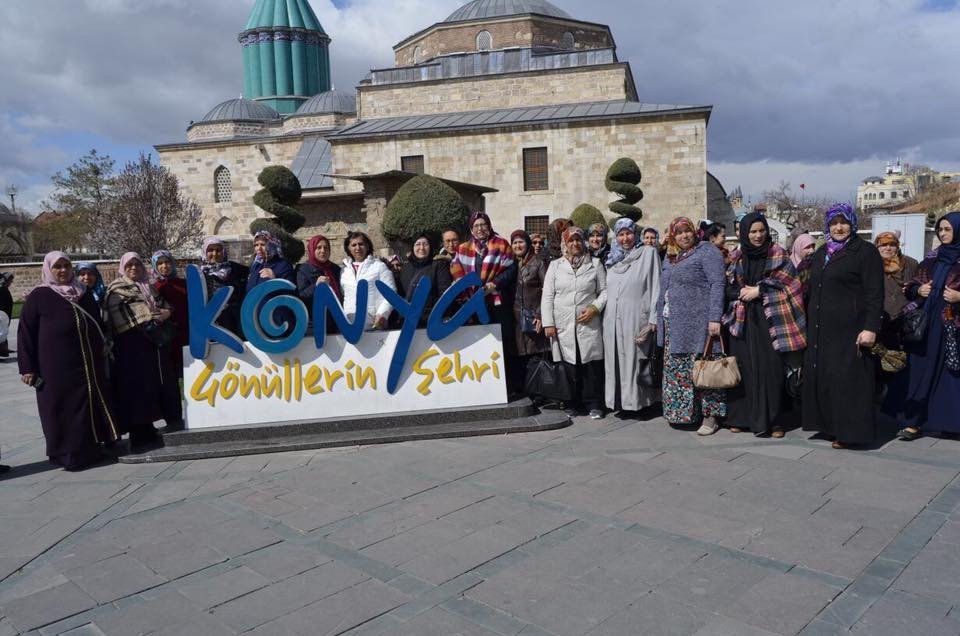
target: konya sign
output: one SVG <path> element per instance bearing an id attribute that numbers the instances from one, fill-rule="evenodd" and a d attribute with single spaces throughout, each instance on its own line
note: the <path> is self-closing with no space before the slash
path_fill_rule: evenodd
<path id="1" fill-rule="evenodd" d="M 293 283 L 278 278 L 261 283 L 248 292 L 241 306 L 241 325 L 248 342 L 216 324 L 234 289 L 221 287 L 209 300 L 204 276 L 195 264 L 186 267 L 190 344 L 184 356 L 184 386 L 187 426 L 191 429 L 319 419 L 487 405 L 507 402 L 500 325 L 490 325 L 483 291 L 474 292 L 448 320 L 443 319 L 466 291 L 483 286 L 477 273 L 456 281 L 440 298 L 429 315 L 426 329 L 417 329 L 430 292 L 430 279 L 421 278 L 410 301 L 377 280 L 377 288 L 402 318 L 402 328 L 397 331 L 364 331 L 368 293 L 368 281 L 358 281 L 355 317 L 351 323 L 328 285 L 316 286 L 311 311 L 314 326 L 312 338 L 305 338 L 310 316 Z M 340 335 L 326 334 L 329 319 L 337 325 Z M 275 320 L 281 307 L 292 317 L 292 325 L 285 319 Z M 465 326 L 475 316 L 480 325 Z"/>

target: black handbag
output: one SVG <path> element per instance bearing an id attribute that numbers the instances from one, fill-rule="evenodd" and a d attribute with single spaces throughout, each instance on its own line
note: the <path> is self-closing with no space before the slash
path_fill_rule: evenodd
<path id="1" fill-rule="evenodd" d="M 535 356 L 528 362 L 525 383 L 525 389 L 528 395 L 534 395 L 553 400 L 568 401 L 572 398 L 573 387 L 575 382 L 574 369 L 562 361 L 554 362 L 548 352 L 544 357 Z"/>
<path id="2" fill-rule="evenodd" d="M 520 313 L 520 332 L 527 334 L 538 334 L 535 323 L 538 318 L 537 313 L 534 309 L 521 308 Z"/>
<path id="3" fill-rule="evenodd" d="M 638 386 L 646 388 L 657 388 L 662 386 L 663 378 L 663 364 L 662 349 L 658 347 L 654 347 L 649 357 L 645 359 L 640 359 L 637 380 Z"/>
<path id="4" fill-rule="evenodd" d="M 902 316 L 901 331 L 902 339 L 907 342 L 921 342 L 925 340 L 927 329 L 927 314 L 922 307 L 909 310 Z"/>
<path id="5" fill-rule="evenodd" d="M 161 321 L 152 320 L 141 325 L 142 332 L 151 342 L 155 346 L 159 348 L 168 347 L 174 340 L 177 336 L 178 331 L 177 327 L 171 320 Z"/>

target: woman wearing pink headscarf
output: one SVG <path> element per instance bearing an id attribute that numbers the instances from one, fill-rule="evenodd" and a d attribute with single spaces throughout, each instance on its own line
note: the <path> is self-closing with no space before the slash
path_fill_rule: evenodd
<path id="1" fill-rule="evenodd" d="M 804 233 L 797 236 L 792 246 L 790 259 L 795 269 L 798 269 L 803 261 L 808 257 L 813 254 L 816 249 L 816 241 L 809 233 Z"/>
<path id="2" fill-rule="evenodd" d="M 38 409 L 45 439 L 47 456 L 51 462 L 71 471 L 80 470 L 104 459 L 103 445 L 114 441 L 119 435 L 111 404 L 111 393 L 106 371 L 105 344 L 99 306 L 83 284 L 76 278 L 71 261 L 63 252 L 55 251 L 46 255 L 43 262 L 42 283 L 29 294 L 22 309 L 18 331 L 18 363 L 22 382 L 36 389 Z"/>
<path id="3" fill-rule="evenodd" d="M 176 329 L 170 321 L 173 316 L 171 307 L 150 283 L 144 262 L 136 252 L 128 252 L 121 257 L 119 267 L 120 277 L 109 284 L 105 301 L 108 318 L 114 334 L 114 363 L 112 376 L 115 380 L 114 394 L 118 415 L 130 436 L 131 450 L 136 453 L 148 450 L 160 441 L 153 423 L 164 417 L 168 426 L 174 429 L 183 425 L 179 398 L 174 405 L 163 386 L 168 383 L 176 383 L 178 379 L 168 348 L 176 336 Z"/>

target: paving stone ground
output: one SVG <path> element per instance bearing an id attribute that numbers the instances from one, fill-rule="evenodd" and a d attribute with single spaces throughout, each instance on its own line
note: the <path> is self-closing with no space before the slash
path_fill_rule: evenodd
<path id="1" fill-rule="evenodd" d="M 838 451 L 796 429 L 779 441 L 722 431 L 709 439 L 669 428 L 662 420 L 578 419 L 572 427 L 552 432 L 143 465 L 110 464 L 72 475 L 47 465 L 33 393 L 18 382 L 15 361 L 0 362 L 0 440 L 4 461 L 16 468 L 0 481 L 0 635 L 261 634 L 559 635 L 684 634 L 959 634 L 960 618 L 960 442 L 927 437 L 911 444 L 893 441 L 867 451 Z"/>

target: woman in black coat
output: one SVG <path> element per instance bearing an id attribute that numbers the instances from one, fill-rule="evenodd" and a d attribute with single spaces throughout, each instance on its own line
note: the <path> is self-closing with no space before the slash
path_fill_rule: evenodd
<path id="1" fill-rule="evenodd" d="M 884 291 L 883 262 L 876 246 L 856 236 L 857 219 L 850 205 L 838 204 L 829 209 L 826 216 L 828 242 L 814 253 L 810 270 L 807 329 L 807 348 L 804 362 L 802 402 L 802 425 L 804 430 L 817 431 L 832 439 L 834 448 L 870 443 L 874 438 L 875 421 L 874 400 L 876 378 L 875 359 L 869 352 L 880 330 Z"/>
<path id="2" fill-rule="evenodd" d="M 424 327 L 434 306 L 440 297 L 452 283 L 452 278 L 448 260 L 434 260 L 433 256 L 434 252 L 430 238 L 425 235 L 420 235 L 414 241 L 412 251 L 408 259 L 403 265 L 397 277 L 398 291 L 407 301 L 411 301 L 415 290 L 421 279 L 425 278 L 430 281 L 430 291 L 419 323 L 419 327 Z"/>

